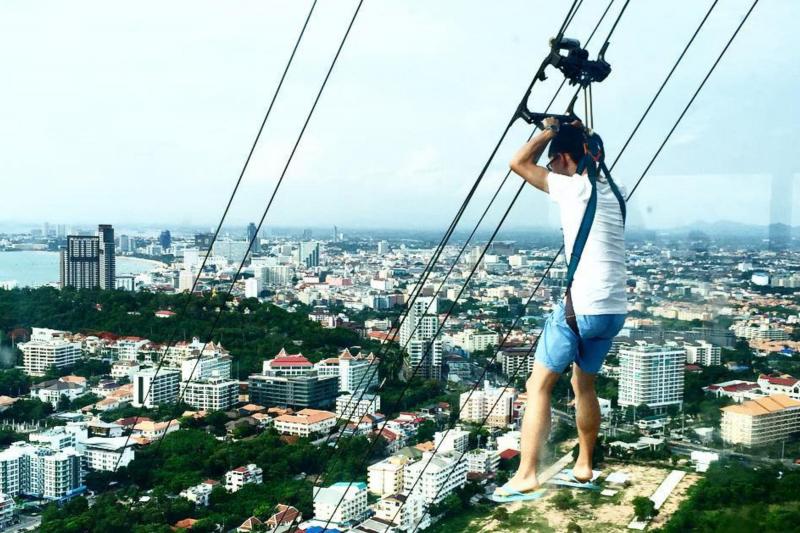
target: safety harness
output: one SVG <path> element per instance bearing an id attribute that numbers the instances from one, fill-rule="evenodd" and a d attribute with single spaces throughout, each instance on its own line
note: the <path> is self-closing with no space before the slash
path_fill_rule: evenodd
<path id="1" fill-rule="evenodd" d="M 625 200 L 613 180 L 604 160 L 604 150 L 602 140 L 596 133 L 584 129 L 584 155 L 577 167 L 576 174 L 581 175 L 586 171 L 591 187 L 590 197 L 585 210 L 577 233 L 568 265 L 566 278 L 565 319 L 571 330 L 580 338 L 580 334 L 572 301 L 571 288 L 580 260 L 591 230 L 597 209 L 597 181 L 601 174 L 607 182 L 618 201 L 624 226 L 626 218 L 626 209 Z"/>

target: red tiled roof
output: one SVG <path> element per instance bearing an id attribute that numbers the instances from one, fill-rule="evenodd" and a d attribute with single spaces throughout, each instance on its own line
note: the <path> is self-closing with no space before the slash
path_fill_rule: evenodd
<path id="1" fill-rule="evenodd" d="M 500 458 L 506 460 L 512 459 L 520 454 L 520 452 L 516 450 L 510 449 L 509 449 L 502 451 L 500 454 Z"/>
<path id="2" fill-rule="evenodd" d="M 295 354 L 291 355 L 287 354 L 283 355 L 279 353 L 274 359 L 270 361 L 270 367 L 281 366 L 293 366 L 312 367 L 313 365 L 306 357 L 301 354 Z"/>

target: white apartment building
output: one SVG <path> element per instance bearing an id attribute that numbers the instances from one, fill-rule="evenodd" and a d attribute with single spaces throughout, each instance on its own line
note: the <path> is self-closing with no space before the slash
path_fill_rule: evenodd
<path id="1" fill-rule="evenodd" d="M 468 473 L 485 474 L 496 472 L 499 466 L 500 458 L 499 452 L 495 450 L 479 449 L 475 449 L 467 452 L 465 456 L 467 464 L 467 469 Z"/>
<path id="2" fill-rule="evenodd" d="M 769 445 L 780 441 L 800 431 L 800 402 L 785 395 L 778 394 L 762 398 L 758 398 L 722 408 L 721 432 L 723 441 L 732 444 L 740 444 L 747 447 Z"/>
<path id="3" fill-rule="evenodd" d="M 509 377 L 513 376 L 524 379 L 532 373 L 535 359 L 533 348 L 530 345 L 503 349 L 498 352 L 498 360 L 501 361 L 503 374 Z"/>
<path id="4" fill-rule="evenodd" d="M 254 278 L 249 278 L 244 281 L 245 289 L 245 298 L 258 298 L 262 290 L 262 280 L 256 277 L 252 277 Z"/>
<path id="5" fill-rule="evenodd" d="M 420 460 L 406 465 L 404 473 L 404 493 L 421 496 L 427 505 L 438 503 L 455 490 L 465 485 L 467 478 L 467 468 L 465 460 L 455 453 L 438 453 L 434 455 L 429 452 L 424 452 Z"/>
<path id="6" fill-rule="evenodd" d="M 453 339 L 456 344 L 465 350 L 468 354 L 477 351 L 483 350 L 490 346 L 497 346 L 499 343 L 499 335 L 497 332 L 485 330 L 466 329 L 453 335 Z"/>
<path id="7" fill-rule="evenodd" d="M 406 456 L 400 455 L 394 455 L 377 463 L 373 464 L 368 467 L 368 491 L 379 496 L 385 496 L 395 494 L 401 492 L 403 488 L 403 474 L 405 464 L 410 461 Z"/>
<path id="8" fill-rule="evenodd" d="M 112 364 L 111 373 L 112 378 L 116 379 L 127 378 L 132 381 L 134 375 L 141 367 L 138 361 L 132 360 L 121 360 Z"/>
<path id="9" fill-rule="evenodd" d="M 715 366 L 721 364 L 721 347 L 702 340 L 694 342 L 687 342 L 683 344 L 686 351 L 686 362 L 690 364 L 697 364 L 703 366 Z"/>
<path id="10" fill-rule="evenodd" d="M 180 384 L 182 399 L 183 402 L 199 410 L 210 411 L 224 411 L 229 409 L 235 405 L 238 401 L 239 383 L 235 380 L 219 377 L 215 377 L 200 381 L 184 381 Z"/>
<path id="11" fill-rule="evenodd" d="M 521 447 L 521 431 L 510 431 L 496 438 L 496 447 L 499 452 L 502 452 L 506 450 L 513 450 L 520 451 Z"/>
<path id="12" fill-rule="evenodd" d="M 68 367 L 77 363 L 82 354 L 80 342 L 74 342 L 66 338 L 71 334 L 67 332 L 44 328 L 32 328 L 30 341 L 17 345 L 23 353 L 23 363 L 25 373 L 31 376 L 44 376 L 51 367 L 62 368 Z"/>
<path id="13" fill-rule="evenodd" d="M 431 297 L 420 295 L 408 309 L 406 317 L 400 329 L 400 346 L 406 346 L 408 357 L 407 366 L 409 373 L 419 366 L 416 376 L 427 379 L 440 379 L 442 363 L 442 341 L 440 337 L 433 338 L 439 330 L 438 309 L 438 302 Z"/>
<path id="14" fill-rule="evenodd" d="M 410 532 L 425 529 L 429 524 L 429 520 L 422 499 L 419 495 L 407 496 L 400 493 L 396 493 L 387 496 L 378 501 L 374 507 L 375 513 L 375 518 L 379 520 L 383 523 L 388 523 L 398 531 L 405 532 Z"/>
<path id="15" fill-rule="evenodd" d="M 357 394 L 355 395 L 345 395 L 337 397 L 336 402 L 336 414 L 337 418 L 349 420 L 356 422 L 368 414 L 374 414 L 380 411 L 380 396 L 373 394 Z"/>
<path id="16" fill-rule="evenodd" d="M 135 457 L 135 452 L 132 443 L 129 443 L 127 437 L 113 437 L 109 438 L 97 437 L 93 437 L 87 439 L 78 445 L 78 448 L 82 458 L 82 464 L 85 470 L 104 471 L 115 471 L 120 467 L 127 466 Z"/>
<path id="17" fill-rule="evenodd" d="M 81 471 L 81 461 L 78 452 L 73 448 L 68 448 L 58 451 L 52 449 L 23 442 L 16 442 L 0 453 L 0 484 L 2 492 L 12 497 L 24 495 L 51 500 L 58 500 L 74 496 L 83 490 Z"/>
<path id="18" fill-rule="evenodd" d="M 481 423 L 486 420 L 485 424 L 490 427 L 505 427 L 510 423 L 513 410 L 513 403 L 517 396 L 517 392 L 514 388 L 494 387 L 486 380 L 483 389 L 475 389 L 460 394 L 460 419 L 464 421 Z"/>
<path id="19" fill-rule="evenodd" d="M 3 530 L 8 527 L 13 523 L 14 519 L 15 504 L 13 498 L 4 493 L 0 492 L 0 530 Z"/>
<path id="20" fill-rule="evenodd" d="M 280 433 L 304 437 L 308 437 L 315 433 L 324 434 L 328 434 L 331 428 L 335 427 L 337 418 L 335 414 L 328 411 L 318 410 L 306 408 L 301 410 L 294 414 L 288 415 L 281 415 L 274 419 L 274 428 Z"/>
<path id="21" fill-rule="evenodd" d="M 198 357 L 182 361 L 181 366 L 181 381 L 194 381 L 205 380 L 213 377 L 230 378 L 232 365 L 232 358 L 228 355 L 221 355 L 217 356 L 208 356 Z"/>
<path id="22" fill-rule="evenodd" d="M 264 286 L 279 287 L 284 287 L 292 285 L 293 271 L 290 266 L 282 265 L 275 265 L 273 266 L 265 266 L 260 269 L 260 276 Z"/>
<path id="23" fill-rule="evenodd" d="M 377 368 L 379 360 L 371 353 L 367 355 L 360 354 L 354 357 L 346 348 L 338 357 L 334 358 L 323 359 L 314 365 L 320 376 L 337 376 L 339 380 L 339 392 L 355 393 L 359 391 L 368 390 L 377 386 L 379 378 Z"/>
<path id="24" fill-rule="evenodd" d="M 463 453 L 468 449 L 469 443 L 469 432 L 464 430 L 461 426 L 457 426 L 448 430 L 434 433 L 434 449 L 439 453 L 454 452 Z"/>
<path id="25" fill-rule="evenodd" d="M 313 493 L 314 515 L 315 519 L 324 522 L 330 521 L 332 525 L 353 525 L 365 519 L 369 513 L 367 490 L 367 485 L 362 482 L 339 482 L 327 487 L 313 487 Z"/>
<path id="26" fill-rule="evenodd" d="M 77 445 L 76 433 L 69 431 L 64 427 L 57 427 L 35 432 L 29 434 L 29 443 L 48 448 L 54 451 L 60 451 L 69 448 L 75 448 Z"/>
<path id="27" fill-rule="evenodd" d="M 767 321 L 756 323 L 752 323 L 748 321 L 734 323 L 730 328 L 735 336 L 744 338 L 748 340 L 754 340 L 754 339 L 775 341 L 790 340 L 790 334 L 784 328 L 772 325 Z"/>
<path id="28" fill-rule="evenodd" d="M 263 470 L 255 464 L 249 464 L 230 471 L 226 472 L 225 477 L 225 489 L 229 492 L 233 493 L 239 491 L 245 484 L 261 484 L 263 481 Z"/>
<path id="29" fill-rule="evenodd" d="M 198 506 L 202 506 L 207 507 L 209 504 L 209 498 L 213 488 L 219 484 L 218 482 L 211 480 L 207 480 L 199 484 L 188 488 L 180 492 L 179 496 L 184 498 Z"/>
<path id="30" fill-rule="evenodd" d="M 623 406 L 635 406 L 645 403 L 651 408 L 664 408 L 671 405 L 678 405 L 682 404 L 684 383 L 685 350 L 672 341 L 661 344 L 650 344 L 638 340 L 635 346 L 619 348 L 620 369 L 619 390 L 619 404 Z"/>
<path id="31" fill-rule="evenodd" d="M 152 368 L 139 369 L 133 376 L 133 397 L 132 406 L 137 407 L 153 408 L 159 405 L 177 402 L 179 391 L 180 372 L 174 369 L 163 367 L 159 370 Z"/>

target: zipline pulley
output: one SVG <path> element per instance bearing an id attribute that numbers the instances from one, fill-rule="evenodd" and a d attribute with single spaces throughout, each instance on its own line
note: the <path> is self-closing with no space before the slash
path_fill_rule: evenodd
<path id="1" fill-rule="evenodd" d="M 611 71 L 611 65 L 603 58 L 609 42 L 607 42 L 602 48 L 596 60 L 590 60 L 588 51 L 582 47 L 577 39 L 562 38 L 550 40 L 551 51 L 542 63 L 535 79 L 542 80 L 548 79 L 545 73 L 547 66 L 552 66 L 561 71 L 569 85 L 577 85 L 585 89 L 593 82 L 601 82 L 607 78 Z M 520 118 L 529 124 L 535 124 L 541 128 L 543 119 L 549 116 L 557 118 L 561 123 L 567 123 L 580 119 L 573 111 L 575 98 L 570 102 L 566 114 L 562 115 L 534 112 L 528 108 L 528 100 L 531 93 L 531 87 L 529 87 L 521 101 L 513 120 Z M 565 56 L 561 51 L 566 51 Z"/>

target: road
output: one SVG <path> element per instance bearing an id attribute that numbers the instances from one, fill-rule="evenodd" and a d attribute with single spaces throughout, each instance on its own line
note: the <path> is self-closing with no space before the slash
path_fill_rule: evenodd
<path id="1" fill-rule="evenodd" d="M 780 462 L 787 466 L 791 466 L 796 467 L 800 465 L 795 465 L 792 459 L 781 459 L 752 455 L 735 451 L 730 449 L 718 449 L 683 441 L 669 441 L 668 446 L 672 452 L 681 455 L 691 455 L 691 451 L 700 451 L 717 453 L 722 457 L 726 457 L 735 459 L 742 458 L 752 461 L 770 463 Z"/>
<path id="2" fill-rule="evenodd" d="M 2 531 L 5 533 L 15 533 L 27 531 L 33 531 L 37 529 L 41 523 L 41 516 L 20 515 L 20 521 L 18 524 L 12 525 Z"/>

